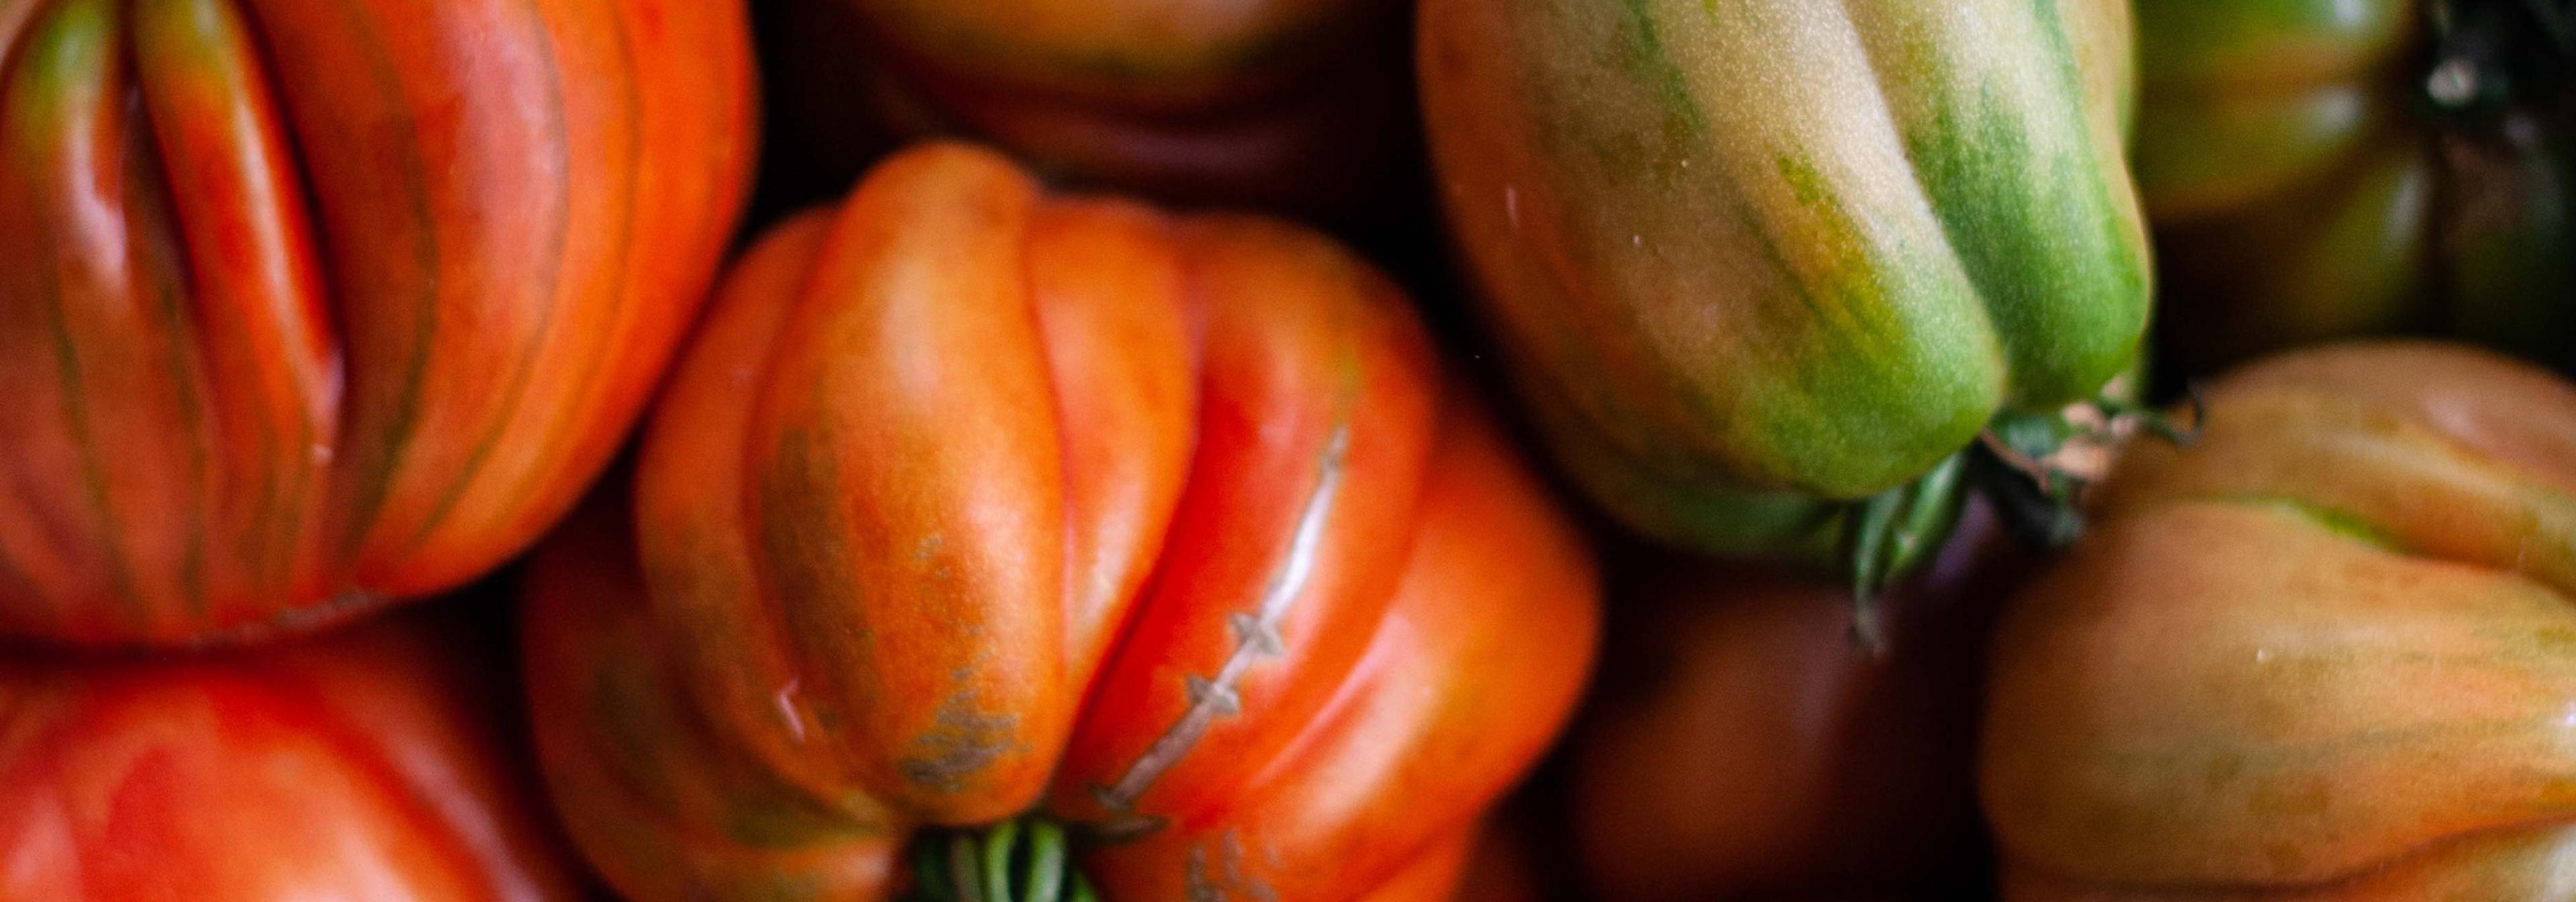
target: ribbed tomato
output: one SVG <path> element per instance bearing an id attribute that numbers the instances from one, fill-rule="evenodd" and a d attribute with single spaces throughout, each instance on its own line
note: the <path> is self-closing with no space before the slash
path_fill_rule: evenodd
<path id="1" fill-rule="evenodd" d="M 2576 196 L 2576 30 L 2561 11 L 2555 48 L 2545 20 L 2525 16 L 2553 4 L 2494 0 L 2139 0 L 2143 125 L 2135 156 L 2141 192 L 2155 227 L 2167 310 L 2161 329 L 2167 354 L 2196 374 L 2255 354 L 2339 336 L 2403 332 L 2445 334 L 2576 364 Z"/>
<path id="2" fill-rule="evenodd" d="M 1642 561 L 1613 592 L 1614 606 L 1601 685 L 1568 743 L 1571 828 L 1584 868 L 1587 898 L 1623 902 L 1842 897 L 1831 893 L 1911 893 L 1923 898 L 1962 898 L 1985 877 L 1973 788 L 1973 748 L 1987 634 L 2003 596 L 2027 569 L 1979 505 L 1935 563 L 1890 592 L 1890 652 L 1875 657 L 1853 649 L 1840 586 L 1747 568 L 1672 558 Z"/>
<path id="3" fill-rule="evenodd" d="M 997 143 L 1046 172 L 1183 201 L 1255 205 L 1325 215 L 1345 214 L 1408 183 L 1416 140 L 1404 27 L 1409 4 L 1392 0 L 789 0 L 780 17 L 794 24 L 781 39 L 790 83 L 781 87 L 806 130 L 838 133 L 854 118 L 910 138 L 949 133 Z"/>
<path id="4" fill-rule="evenodd" d="M 1635 529 L 1707 551 L 1755 559 L 1819 561 L 1854 543 L 1863 498 L 1901 502 L 2001 417 L 2042 416 L 2093 397 L 2135 358 L 2147 319 L 2150 265 L 2124 154 L 2131 28 L 2123 0 L 1896 2 L 1564 3 L 1428 0 L 1420 7 L 1418 60 L 1428 134 L 1449 223 L 1520 392 L 1560 463 L 1605 507 Z M 1926 520 L 1947 518 L 1955 505 L 1918 504 Z"/>
<path id="5" fill-rule="evenodd" d="M 0 633 L 89 644 L 237 639 L 297 629 L 470 580 L 530 542 L 570 506 L 625 434 L 702 299 L 747 183 L 752 106 L 742 9 L 721 0 L 0 0 L 0 261 L 0 540 Z"/>
<path id="6" fill-rule="evenodd" d="M 1480 811 L 1533 760 L 1566 715 L 1593 656 L 1596 592 L 1588 552 L 1471 398 L 1440 374 L 1430 342 L 1393 285 L 1329 240 L 1277 222 L 1225 216 L 1175 218 L 1117 200 L 1050 195 L 1002 158 L 940 144 L 903 153 L 877 168 L 837 212 L 796 218 L 759 243 L 730 278 L 648 430 L 630 520 L 587 523 L 540 555 L 531 578 L 526 657 L 542 760 L 575 838 L 618 889 L 638 899 L 888 896 L 904 845 L 957 864 L 939 829 L 1002 823 L 995 842 L 1069 828 L 1106 898 L 1438 899 L 1456 878 Z"/>
<path id="7" fill-rule="evenodd" d="M 2149 442 L 2130 450 L 2099 491 L 2094 531 L 2010 605 L 1997 635 L 1981 765 L 1982 798 L 2006 861 L 2009 900 L 2563 900 L 2576 840 L 2576 476 L 2576 387 L 2489 354 L 2431 344 L 2334 346 L 2260 361 L 2213 386 L 2199 440 L 2185 449 Z"/>
<path id="8" fill-rule="evenodd" d="M 217 656 L 154 661 L 86 661 L 22 653 L 0 658 L 0 899 L 58 902 L 154 900 L 241 902 L 305 899 L 531 902 L 580 899 L 570 853 L 539 800 L 535 776 L 505 743 L 509 699 L 493 675 L 492 636 L 410 613 L 316 641 Z"/>

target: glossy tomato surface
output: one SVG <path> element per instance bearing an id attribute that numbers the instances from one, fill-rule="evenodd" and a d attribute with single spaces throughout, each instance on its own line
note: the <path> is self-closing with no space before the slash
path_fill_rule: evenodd
<path id="1" fill-rule="evenodd" d="M 1981 797 L 2005 859 L 2007 900 L 2563 900 L 2566 860 L 2576 846 L 2576 717 L 2576 387 L 2489 353 L 2433 344 L 2354 344 L 2274 356 L 2239 370 L 2209 389 L 2201 434 L 2190 446 L 2135 445 L 2100 488 L 2092 532 L 2011 604 L 1997 636 L 1981 756 Z"/>
<path id="2" fill-rule="evenodd" d="M 494 637 L 448 620 L 407 614 L 322 638 L 247 652 L 160 660 L 81 660 L 14 650 L 0 664 L 0 899 L 57 902 L 355 900 L 374 902 L 533 902 L 580 899 L 571 854 L 545 812 L 538 784 L 519 751 L 506 686 L 496 680 Z"/>
<path id="3" fill-rule="evenodd" d="M 244 640 L 293 631 L 469 581 L 524 547 L 571 506 L 626 434 L 701 302 L 748 181 L 753 107 L 743 10 L 726 0 L 0 0 L 0 261 L 0 532 L 0 634 L 94 645 Z"/>
<path id="4" fill-rule="evenodd" d="M 647 434 L 629 518 L 605 511 L 542 554 L 531 576 L 526 655 L 539 744 L 556 798 L 585 852 L 632 898 L 886 897 L 902 883 L 899 853 L 924 828 L 976 826 L 1038 810 L 1084 838 L 1084 866 L 1108 898 L 1439 898 L 1454 880 L 1478 816 L 1557 732 L 1593 658 L 1596 595 L 1590 554 L 1470 396 L 1445 378 L 1397 288 L 1326 238 L 1276 222 L 1232 216 L 1175 217 L 1114 199 L 1053 195 L 998 155 L 932 144 L 889 159 L 840 208 L 792 220 L 758 243 L 731 276 Z"/>

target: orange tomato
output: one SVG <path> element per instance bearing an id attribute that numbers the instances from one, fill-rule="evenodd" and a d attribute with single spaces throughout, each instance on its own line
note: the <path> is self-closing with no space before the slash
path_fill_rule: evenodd
<path id="1" fill-rule="evenodd" d="M 487 662 L 457 651 L 492 641 L 454 624 L 408 615 L 303 644 L 221 656 L 145 661 L 78 660 L 21 654 L 0 661 L 0 898 L 54 902 L 160 900 L 268 902 L 283 899 L 413 900 L 519 902 L 579 898 L 568 851 L 538 802 L 536 782 L 494 727 L 509 709 Z"/>
<path id="2" fill-rule="evenodd" d="M 531 576 L 526 652 L 541 756 L 575 838 L 619 890 L 641 900 L 755 896 L 792 889 L 832 898 L 883 898 L 897 887 L 897 852 L 922 829 L 982 825 L 1036 810 L 1092 839 L 1084 866 L 1110 899 L 1174 899 L 1214 893 L 1289 900 L 1438 897 L 1454 879 L 1476 817 L 1536 756 L 1567 714 L 1592 658 L 1597 593 L 1587 549 L 1471 398 L 1441 377 L 1430 343 L 1393 285 L 1327 239 L 1277 222 L 1226 216 L 1176 218 L 1118 200 L 1051 195 L 999 156 L 935 144 L 883 163 L 836 212 L 794 219 L 757 244 L 731 277 L 650 427 L 639 464 L 631 524 L 604 515 L 542 553 Z"/>
<path id="3" fill-rule="evenodd" d="M 728 0 L 0 0 L 0 261 L 0 527 L 0 634 L 90 645 L 241 640 L 306 628 L 471 580 L 520 550 L 567 511 L 623 439 L 700 304 L 748 182 L 753 108 L 743 10 Z"/>
<path id="4" fill-rule="evenodd" d="M 2241 369 L 2209 390 L 2200 439 L 2184 448 L 2141 442 L 2099 487 L 2092 533 L 2011 604 L 1997 635 L 1981 763 L 1981 795 L 2005 860 L 2009 900 L 2509 900 L 2565 898 L 2567 857 L 2576 846 L 2576 604 L 2576 389 L 2537 370 L 2476 351 L 2426 344 L 2360 344 L 2287 354 Z"/>

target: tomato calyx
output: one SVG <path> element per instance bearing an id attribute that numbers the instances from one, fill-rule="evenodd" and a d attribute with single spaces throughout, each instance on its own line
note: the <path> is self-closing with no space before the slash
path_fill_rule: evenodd
<path id="1" fill-rule="evenodd" d="M 1985 496 L 2006 530 L 2022 546 L 2045 554 L 2062 550 L 2080 538 L 2084 527 L 2079 501 L 2083 488 L 2106 474 L 2113 449 L 2143 433 L 2181 446 L 2196 438 L 2201 399 L 2195 390 L 2189 395 L 2191 426 L 2182 426 L 2161 411 L 2108 394 L 2055 411 L 2001 413 L 1975 442 L 1912 482 L 1855 503 L 1846 515 L 1843 558 L 1851 584 L 1853 644 L 1876 657 L 1887 650 L 1886 626 L 1879 599 L 1888 584 L 1934 554 L 1946 540 L 1969 493 Z"/>
<path id="2" fill-rule="evenodd" d="M 1940 546 L 1951 531 L 1965 497 L 1962 475 L 1971 451 L 1961 451 L 1910 483 L 1861 501 L 1847 514 L 1843 551 L 1852 588 L 1853 614 L 1851 637 L 1854 644 L 1874 656 L 1885 653 L 1887 645 L 1883 615 L 1877 599 L 1894 576 L 1907 572 Z"/>
<path id="3" fill-rule="evenodd" d="M 913 848 L 915 887 L 911 902 L 1098 902 L 1099 896 L 1072 860 L 1070 836 L 1063 826 L 1041 815 L 1030 814 L 983 827 L 938 831 L 918 837 Z"/>

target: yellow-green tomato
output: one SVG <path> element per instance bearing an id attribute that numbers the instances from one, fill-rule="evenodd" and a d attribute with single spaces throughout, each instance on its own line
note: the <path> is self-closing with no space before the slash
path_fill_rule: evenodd
<path id="1" fill-rule="evenodd" d="M 1513 379 L 1559 461 L 1597 501 L 1634 527 L 1669 540 L 1738 557 L 1816 559 L 1832 549 L 1850 502 L 1902 487 L 1949 461 L 2000 413 L 2044 410 L 2091 397 L 2134 358 L 2147 320 L 2151 265 L 2124 153 L 2132 29 L 2126 2 L 1997 0 L 1814 2 L 1426 0 L 1420 8 L 1418 57 L 1437 182 L 1483 313 L 1509 358 Z"/>

